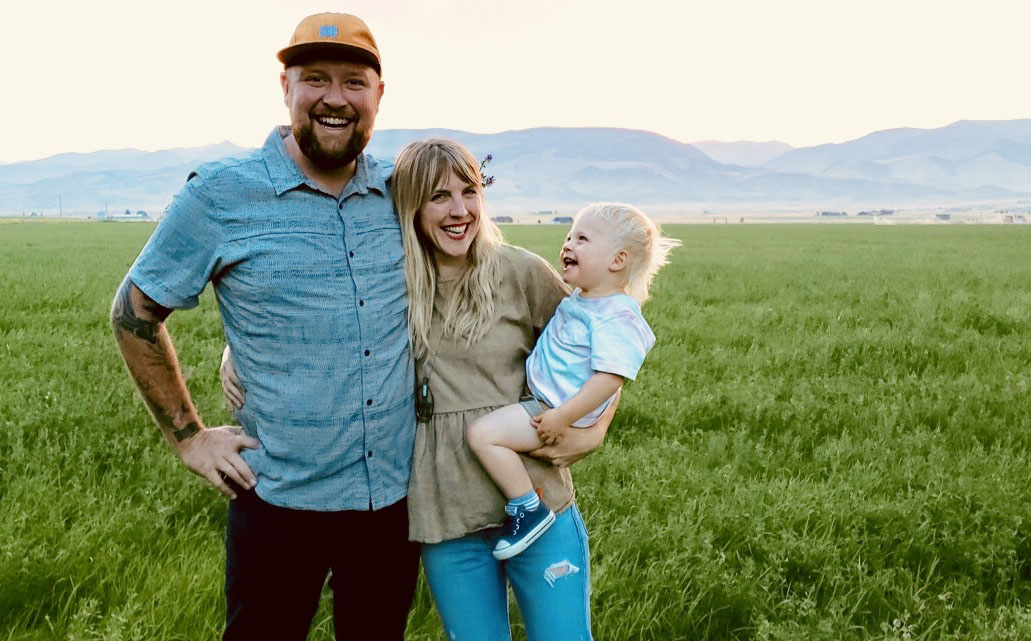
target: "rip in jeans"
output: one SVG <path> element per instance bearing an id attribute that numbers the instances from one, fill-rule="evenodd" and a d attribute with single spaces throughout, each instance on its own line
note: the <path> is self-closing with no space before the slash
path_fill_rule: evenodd
<path id="1" fill-rule="evenodd" d="M 556 580 L 560 578 L 580 573 L 580 569 L 567 560 L 564 560 L 553 564 L 546 569 L 543 576 L 549 585 L 554 589 Z"/>

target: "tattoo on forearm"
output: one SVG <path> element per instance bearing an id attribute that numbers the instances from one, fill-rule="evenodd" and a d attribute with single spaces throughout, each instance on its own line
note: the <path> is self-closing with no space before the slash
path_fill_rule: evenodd
<path id="1" fill-rule="evenodd" d="M 148 341 L 143 349 L 135 351 L 135 367 L 127 361 L 129 369 L 140 395 L 161 430 L 178 444 L 203 430 L 195 419 L 196 411 L 189 403 L 179 403 L 176 410 L 174 401 L 170 405 L 168 381 L 172 382 L 173 387 L 181 385 L 182 382 L 175 364 L 175 355 L 165 333 L 159 333 L 154 341 Z"/>
<path id="2" fill-rule="evenodd" d="M 173 431 L 173 435 L 177 442 L 181 442 L 200 431 L 200 427 L 195 423 L 192 422 L 181 429 Z"/>
<path id="3" fill-rule="evenodd" d="M 122 283 L 115 297 L 110 320 L 130 373 L 156 423 L 169 440 L 179 443 L 193 436 L 203 429 L 191 404 L 180 373 L 173 347 L 162 325 L 172 310 L 160 305 L 138 290 L 133 304 L 133 290 L 135 286 L 128 277 Z M 145 343 L 123 340 L 129 334 L 143 339 Z"/>
<path id="4" fill-rule="evenodd" d="M 146 320 L 137 316 L 132 303 L 131 292 L 133 284 L 127 276 L 123 281 L 116 295 L 111 314 L 112 324 L 152 344 L 156 344 L 158 332 L 163 321 L 171 311 L 148 299 L 148 311 L 155 316 L 158 320 Z"/>
<path id="5" fill-rule="evenodd" d="M 179 410 L 175 415 L 161 405 L 149 395 L 148 387 L 140 386 L 140 390 L 144 400 L 160 428 L 170 434 L 177 442 L 181 442 L 201 431 L 201 427 L 194 420 L 189 420 L 183 428 L 176 429 L 177 418 L 180 423 L 184 418 L 188 418 L 192 413 L 191 409 L 185 404 L 181 404 Z"/>

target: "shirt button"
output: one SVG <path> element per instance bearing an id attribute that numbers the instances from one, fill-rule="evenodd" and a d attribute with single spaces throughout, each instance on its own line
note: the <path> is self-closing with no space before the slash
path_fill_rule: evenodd
<path id="1" fill-rule="evenodd" d="M 373 400 L 372 399 L 368 399 L 366 402 L 368 406 L 371 406 L 373 404 Z"/>
<path id="2" fill-rule="evenodd" d="M 370 350 L 366 349 L 364 352 L 365 357 L 370 355 Z"/>
<path id="3" fill-rule="evenodd" d="M 368 458 L 372 458 L 373 457 L 373 453 L 371 450 L 367 452 L 367 456 Z"/>
<path id="4" fill-rule="evenodd" d="M 339 203 L 338 206 L 338 208 L 342 210 L 344 206 L 344 204 L 343 203 Z"/>
<path id="5" fill-rule="evenodd" d="M 359 306 L 364 306 L 364 301 L 362 300 L 359 301 Z"/>
<path id="6" fill-rule="evenodd" d="M 353 251 L 349 251 L 349 255 L 352 259 L 354 257 L 354 253 Z"/>

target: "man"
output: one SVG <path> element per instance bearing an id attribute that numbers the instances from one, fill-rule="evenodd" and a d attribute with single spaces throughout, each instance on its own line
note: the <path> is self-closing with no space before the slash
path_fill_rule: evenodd
<path id="1" fill-rule="evenodd" d="M 337 638 L 402 639 L 416 580 L 419 549 L 407 540 L 406 494 L 415 425 L 412 388 L 415 373 L 408 346 L 401 236 L 380 165 L 361 153 L 369 141 L 383 90 L 379 53 L 371 33 L 361 19 L 345 14 L 319 14 L 304 19 L 278 57 L 284 64 L 281 83 L 292 125 L 274 130 L 262 148 L 247 157 L 204 165 L 191 175 L 121 285 L 112 308 L 111 323 L 126 364 L 161 431 L 185 464 L 230 498 L 226 540 L 226 639 L 305 639 L 328 573 L 334 594 L 334 619 Z M 224 330 L 249 396 L 238 417 L 242 427 L 206 427 L 189 398 L 164 321 L 172 310 L 193 307 L 209 281 L 219 303 Z"/>

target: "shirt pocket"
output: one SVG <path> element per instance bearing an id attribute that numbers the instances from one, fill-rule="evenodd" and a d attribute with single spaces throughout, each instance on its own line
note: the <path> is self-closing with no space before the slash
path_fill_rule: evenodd
<path id="1" fill-rule="evenodd" d="M 560 344 L 569 347 L 577 347 L 584 346 L 589 344 L 589 328 L 582 322 L 576 319 L 565 317 L 556 317 L 555 338 Z"/>
<path id="2" fill-rule="evenodd" d="M 239 268 L 266 280 L 275 285 L 292 284 L 298 281 L 311 278 L 318 279 L 333 275 L 345 264 L 339 234 L 310 230 L 292 230 L 260 235 L 248 239 L 250 250 L 246 259 L 239 263 Z"/>
<path id="3" fill-rule="evenodd" d="M 283 229 L 250 237 L 240 243 L 237 259 L 224 273 L 220 283 L 226 310 L 239 324 L 253 329 L 303 325 L 326 320 L 326 316 L 343 311 L 343 292 L 352 292 L 350 270 L 343 254 L 343 244 L 339 232 L 310 229 Z"/>
<path id="4" fill-rule="evenodd" d="M 401 266 L 404 255 L 401 230 L 396 221 L 384 220 L 372 222 L 356 222 L 354 226 L 353 243 L 353 247 L 349 247 L 349 252 L 353 252 L 352 263 L 361 268 L 382 268 L 390 266 Z"/>

